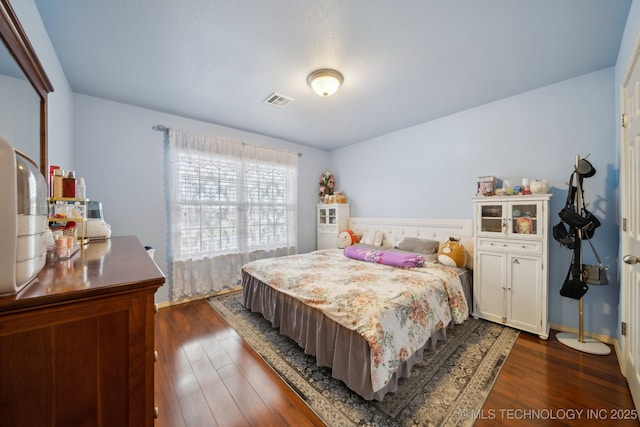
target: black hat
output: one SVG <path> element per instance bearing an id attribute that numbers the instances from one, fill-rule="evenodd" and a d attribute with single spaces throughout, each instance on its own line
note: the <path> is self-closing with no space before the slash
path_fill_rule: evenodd
<path id="1" fill-rule="evenodd" d="M 596 172 L 595 168 L 594 168 L 590 162 L 585 159 L 580 159 L 578 162 L 577 171 L 580 176 L 584 178 L 586 178 L 594 176 Z"/>

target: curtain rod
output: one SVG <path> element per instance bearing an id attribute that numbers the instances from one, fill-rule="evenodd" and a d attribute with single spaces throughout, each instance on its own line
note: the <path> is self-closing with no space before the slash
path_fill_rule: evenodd
<path id="1" fill-rule="evenodd" d="M 163 125 L 159 124 L 157 125 L 152 126 L 152 129 L 155 131 L 167 132 L 171 129 Z"/>
<path id="2" fill-rule="evenodd" d="M 168 132 L 171 128 L 165 126 L 161 124 L 158 124 L 151 127 L 155 131 Z M 289 151 L 287 150 L 281 150 L 270 148 L 271 147 L 257 146 L 264 149 L 269 149 L 277 151 Z M 302 153 L 298 152 L 293 152 L 299 156 L 297 157 L 302 157 Z M 251 145 L 244 142 L 241 143 L 244 145 Z"/>

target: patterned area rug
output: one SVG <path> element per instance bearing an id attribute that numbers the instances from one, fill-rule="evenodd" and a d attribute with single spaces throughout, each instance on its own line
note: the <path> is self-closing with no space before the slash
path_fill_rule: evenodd
<path id="1" fill-rule="evenodd" d="M 242 291 L 209 298 L 209 302 L 229 323 L 237 332 L 301 397 L 312 410 L 329 426 L 464 426 L 473 424 L 472 413 L 481 409 L 505 360 L 517 338 L 518 332 L 510 328 L 482 320 L 470 318 L 462 324 L 447 330 L 447 341 L 440 341 L 433 351 L 425 350 L 423 361 L 413 367 L 410 377 L 401 379 L 397 392 L 387 394 L 381 402 L 366 401 L 350 390 L 340 381 L 332 378 L 330 369 L 316 366 L 314 357 L 306 354 L 294 341 L 283 335 L 258 313 L 253 313 L 242 306 Z"/>

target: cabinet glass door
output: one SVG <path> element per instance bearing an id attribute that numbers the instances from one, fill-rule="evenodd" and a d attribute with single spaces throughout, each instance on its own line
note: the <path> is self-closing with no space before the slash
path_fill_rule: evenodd
<path id="1" fill-rule="evenodd" d="M 325 208 L 319 208 L 318 211 L 318 220 L 319 224 L 324 225 L 328 224 L 327 219 L 327 209 Z"/>
<path id="2" fill-rule="evenodd" d="M 540 204 L 533 202 L 512 202 L 509 206 L 510 210 L 509 215 L 510 219 L 509 224 L 510 229 L 509 232 L 518 236 L 519 237 L 525 237 L 526 235 L 530 235 L 534 236 L 540 234 L 541 232 L 538 222 L 538 216 L 540 212 Z"/>
<path id="3" fill-rule="evenodd" d="M 337 212 L 336 208 L 330 208 L 329 207 L 327 216 L 328 224 L 333 225 L 331 224 L 336 224 Z"/>
<path id="4" fill-rule="evenodd" d="M 503 233 L 504 204 L 500 204 L 485 204 L 481 205 L 480 220 L 480 232 L 485 233 Z"/>
<path id="5" fill-rule="evenodd" d="M 318 208 L 318 223 L 321 225 L 333 225 L 337 223 L 337 208 Z"/>

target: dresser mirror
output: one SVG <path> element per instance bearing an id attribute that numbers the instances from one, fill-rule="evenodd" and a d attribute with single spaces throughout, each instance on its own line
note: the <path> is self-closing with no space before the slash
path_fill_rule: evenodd
<path id="1" fill-rule="evenodd" d="M 24 153 L 37 162 L 43 175 L 47 177 L 48 158 L 47 135 L 47 95 L 54 90 L 52 86 L 8 0 L 0 0 L 0 38 L 2 42 L 0 49 L 0 136 L 7 140 L 16 149 Z"/>

